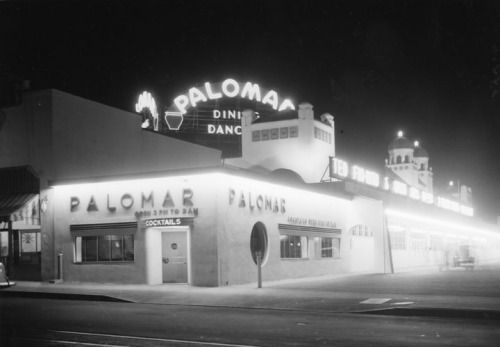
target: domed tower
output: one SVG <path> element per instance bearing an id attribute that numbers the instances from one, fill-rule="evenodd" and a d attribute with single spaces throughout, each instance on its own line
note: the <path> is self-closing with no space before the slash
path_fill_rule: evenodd
<path id="1" fill-rule="evenodd" d="M 420 147 L 418 142 L 412 144 L 410 140 L 403 136 L 403 132 L 399 130 L 398 136 L 391 141 L 388 146 L 389 159 L 386 160 L 386 168 L 393 172 L 400 180 L 410 186 L 417 188 L 422 191 L 433 192 L 433 177 L 432 168 L 429 167 L 429 156 L 427 152 L 424 148 Z"/>
<path id="2" fill-rule="evenodd" d="M 403 136 L 403 132 L 399 130 L 398 136 L 391 141 L 388 146 L 389 158 L 386 162 L 386 167 L 398 176 L 405 183 L 413 186 L 416 179 L 413 160 L 414 152 L 413 146 L 410 140 Z"/>
<path id="3" fill-rule="evenodd" d="M 419 142 L 415 140 L 414 145 L 414 151 L 413 155 L 414 159 L 414 163 L 416 164 L 418 171 L 418 188 L 424 191 L 432 193 L 433 191 L 433 175 L 432 168 L 429 167 L 429 156 L 427 151 L 423 148 L 419 146 Z"/>

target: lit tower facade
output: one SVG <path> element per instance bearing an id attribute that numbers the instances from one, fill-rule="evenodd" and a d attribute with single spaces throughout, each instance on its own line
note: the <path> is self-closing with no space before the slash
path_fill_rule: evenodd
<path id="1" fill-rule="evenodd" d="M 427 151 L 423 148 L 419 146 L 419 142 L 415 140 L 414 145 L 414 149 L 413 158 L 418 170 L 418 178 L 416 187 L 422 190 L 432 193 L 433 191 L 433 174 L 432 169 L 429 165 L 429 156 Z"/>
<path id="2" fill-rule="evenodd" d="M 401 180 L 410 186 L 432 193 L 433 191 L 433 176 L 432 169 L 429 165 L 429 156 L 427 152 L 424 148 L 420 147 L 418 142 L 413 143 L 404 136 L 402 131 L 398 131 L 398 136 L 389 143 L 388 148 L 389 157 L 386 161 L 386 168 L 397 176 Z"/>

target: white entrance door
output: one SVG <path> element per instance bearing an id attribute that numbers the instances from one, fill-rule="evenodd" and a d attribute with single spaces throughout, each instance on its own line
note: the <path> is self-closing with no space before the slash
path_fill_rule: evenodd
<path id="1" fill-rule="evenodd" d="M 188 272 L 187 241 L 187 232 L 162 232 L 162 265 L 163 283 L 188 283 Z"/>

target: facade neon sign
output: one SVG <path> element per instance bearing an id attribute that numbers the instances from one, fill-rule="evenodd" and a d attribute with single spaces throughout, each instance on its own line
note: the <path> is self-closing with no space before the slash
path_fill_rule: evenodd
<path id="1" fill-rule="evenodd" d="M 330 169 L 330 176 L 342 179 L 349 179 L 377 188 L 381 188 L 394 194 L 407 197 L 428 204 L 469 216 L 473 217 L 474 211 L 472 207 L 463 205 L 458 202 L 441 197 L 436 197 L 431 193 L 426 191 L 422 191 L 415 187 L 410 186 L 405 183 L 395 180 L 391 180 L 386 176 L 381 183 L 380 177 L 377 173 L 365 169 L 356 165 L 350 166 L 347 162 L 337 158 L 331 158 Z"/>
<path id="2" fill-rule="evenodd" d="M 363 168 L 354 164 L 350 169 L 348 163 L 344 161 L 337 158 L 332 158 L 331 172 L 330 175 L 333 176 L 339 176 L 345 178 L 350 178 L 358 182 L 362 183 L 378 188 L 380 185 L 380 177 L 377 173 Z"/>

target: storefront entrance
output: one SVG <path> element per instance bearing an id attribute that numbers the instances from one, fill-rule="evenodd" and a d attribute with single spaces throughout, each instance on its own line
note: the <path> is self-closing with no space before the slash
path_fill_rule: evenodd
<path id="1" fill-rule="evenodd" d="M 188 283 L 188 257 L 187 232 L 183 231 L 162 231 L 162 269 L 163 283 Z"/>

